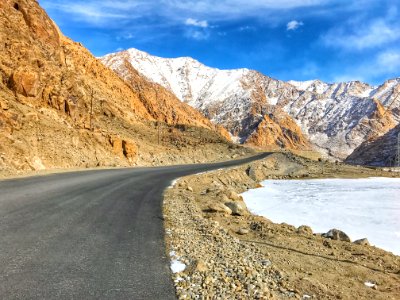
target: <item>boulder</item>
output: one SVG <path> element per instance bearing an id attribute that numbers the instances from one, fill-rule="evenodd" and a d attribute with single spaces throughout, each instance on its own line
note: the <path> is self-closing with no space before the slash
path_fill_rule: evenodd
<path id="1" fill-rule="evenodd" d="M 224 213 L 230 215 L 232 214 L 232 210 L 227 206 L 222 203 L 218 202 L 214 203 L 211 203 L 208 207 L 208 211 L 211 212 L 217 212 Z"/>
<path id="2" fill-rule="evenodd" d="M 232 215 L 244 216 L 249 214 L 246 204 L 242 201 L 237 201 L 233 202 L 228 202 L 224 204 L 231 209 L 232 213 Z"/>
<path id="3" fill-rule="evenodd" d="M 370 246 L 370 244 L 367 238 L 362 238 L 364 239 L 359 239 L 353 242 L 355 244 L 365 246 Z"/>
<path id="4" fill-rule="evenodd" d="M 209 270 L 208 269 L 207 265 L 204 262 L 200 260 L 197 260 L 190 264 L 188 268 L 186 268 L 185 273 L 192 275 L 194 273 L 198 272 L 203 273 Z"/>
<path id="5" fill-rule="evenodd" d="M 351 242 L 351 241 L 348 235 L 342 231 L 337 229 L 331 229 L 326 233 L 322 234 L 323 237 L 328 238 L 335 240 L 345 241 L 347 242 Z"/>
<path id="6" fill-rule="evenodd" d="M 311 227 L 304 225 L 300 225 L 302 226 L 298 227 L 297 231 L 299 234 L 308 235 L 312 235 L 313 233 L 312 229 L 311 228 Z"/>
<path id="7" fill-rule="evenodd" d="M 235 201 L 243 201 L 243 200 L 242 196 L 238 195 L 235 191 L 229 190 L 231 191 L 228 191 L 227 195 L 228 199 Z"/>
<path id="8" fill-rule="evenodd" d="M 240 235 L 245 235 L 249 233 L 249 230 L 245 228 L 241 228 L 236 232 Z"/>

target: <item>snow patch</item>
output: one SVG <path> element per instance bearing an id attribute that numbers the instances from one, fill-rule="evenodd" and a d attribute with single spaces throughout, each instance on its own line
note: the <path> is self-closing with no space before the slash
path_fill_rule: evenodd
<path id="1" fill-rule="evenodd" d="M 364 285 L 368 287 L 372 288 L 376 286 L 376 284 L 369 281 L 365 281 L 367 282 L 364 282 Z"/>
<path id="2" fill-rule="evenodd" d="M 171 250 L 169 254 L 171 259 L 171 262 L 170 267 L 172 272 L 175 273 L 183 272 L 186 268 L 186 265 L 182 262 L 178 259 L 180 259 L 177 255 L 175 251 Z"/>
<path id="3" fill-rule="evenodd" d="M 179 179 L 174 179 L 176 180 L 173 180 L 168 188 L 168 189 L 172 189 L 176 184 L 178 180 Z"/>
<path id="4" fill-rule="evenodd" d="M 173 273 L 177 273 L 182 272 L 186 269 L 186 265 L 180 261 L 176 259 L 172 260 L 171 261 L 171 270 Z"/>
<path id="5" fill-rule="evenodd" d="M 326 232 L 333 228 L 337 228 L 347 233 L 353 240 L 367 238 L 372 244 L 399 255 L 400 251 L 399 233 L 400 225 L 400 204 L 398 196 L 400 192 L 400 178 L 368 178 L 366 179 L 327 179 L 305 180 L 269 180 L 262 182 L 265 187 L 244 192 L 243 197 L 247 206 L 252 213 L 266 217 L 277 223 L 285 222 L 295 226 L 308 225 L 312 227 L 315 232 Z"/>
<path id="6" fill-rule="evenodd" d="M 300 81 L 289 80 L 288 83 L 294 86 L 298 89 L 304 91 L 308 89 L 316 80 Z"/>

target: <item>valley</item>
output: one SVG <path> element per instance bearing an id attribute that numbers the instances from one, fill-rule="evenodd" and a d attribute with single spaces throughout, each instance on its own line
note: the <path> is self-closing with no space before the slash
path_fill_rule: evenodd
<path id="1" fill-rule="evenodd" d="M 383 240 L 393 239 L 386 250 L 370 244 L 367 234 L 353 242 L 339 225 L 322 233 L 311 219 L 324 218 L 320 212 L 350 218 L 356 208 L 347 206 L 351 202 L 333 193 L 352 188 L 357 180 L 363 193 L 346 195 L 357 203 L 365 202 L 374 216 L 366 220 L 372 231 L 379 227 L 386 211 L 396 214 L 396 206 L 379 198 L 398 190 L 400 151 L 400 78 L 389 77 L 375 86 L 358 80 L 328 83 L 318 79 L 302 81 L 280 80 L 251 69 L 220 69 L 209 67 L 191 57 L 162 58 L 131 47 L 148 40 L 157 43 L 171 41 L 145 33 L 150 27 L 135 35 L 120 27 L 141 16 L 122 16 L 125 10 L 149 8 L 154 1 L 73 1 L 1 0 L 0 5 L 0 216 L 0 296 L 10 299 L 395 299 L 400 295 L 400 257 L 388 251 L 394 249 L 399 228 L 392 228 L 391 235 L 381 234 Z M 265 179 L 280 185 L 279 198 L 273 206 L 305 201 L 317 212 L 311 216 L 304 212 L 305 207 L 288 206 L 292 214 L 289 223 L 301 214 L 307 216 L 299 225 L 281 223 L 278 210 L 268 209 L 260 216 L 248 209 L 241 193 L 256 193 Z M 220 27 L 209 21 L 178 17 L 182 31 L 171 25 L 173 36 L 180 33 L 195 48 Z M 60 27 L 93 33 L 93 25 L 99 31 L 82 43 L 67 37 L 43 8 L 75 15 L 60 21 Z M 305 22 L 291 20 L 282 35 L 289 40 Z M 313 190 L 305 184 L 294 185 L 317 179 L 339 182 L 335 185 L 321 185 Z M 163 14 L 145 17 L 147 21 L 157 19 L 157 31 L 170 26 Z M 84 44 L 93 45 L 93 40 L 106 47 L 97 58 Z M 161 1 L 163 8 L 173 3 L 181 8 L 191 2 Z M 112 24 L 105 35 L 98 29 L 111 20 Z M 236 33 L 250 35 L 250 27 L 240 27 Z M 329 194 L 328 200 L 316 199 L 321 190 Z M 273 197 L 266 193 L 257 200 L 266 203 Z M 193 6 L 201 9 L 206 1 Z M 118 50 L 110 45 L 119 42 Z"/>

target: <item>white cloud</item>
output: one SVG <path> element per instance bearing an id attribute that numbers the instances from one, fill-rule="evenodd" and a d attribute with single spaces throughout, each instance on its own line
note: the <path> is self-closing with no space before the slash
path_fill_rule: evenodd
<path id="1" fill-rule="evenodd" d="M 191 24 L 185 24 L 200 27 L 207 27 L 209 21 L 214 23 L 219 21 L 240 19 L 241 18 L 257 18 L 266 22 L 272 22 L 273 20 L 286 18 L 283 12 L 289 11 L 293 9 L 308 7 L 312 7 L 316 9 L 324 9 L 329 4 L 342 1 L 340 0 L 231 0 L 133 0 L 128 1 L 118 0 L 40 0 L 40 4 L 46 9 L 61 12 L 70 16 L 83 22 L 100 26 L 112 25 L 118 20 L 130 20 L 157 16 L 176 24 L 182 24 L 182 19 Z M 277 14 L 278 9 L 281 13 Z"/>
<path id="2" fill-rule="evenodd" d="M 186 19 L 185 24 L 189 26 L 193 26 L 197 27 L 206 28 L 209 26 L 208 22 L 205 20 L 202 21 L 191 18 L 187 18 L 189 19 Z"/>
<path id="3" fill-rule="evenodd" d="M 342 82 L 346 81 L 359 80 L 365 82 L 376 83 L 381 84 L 381 82 L 376 80 L 381 80 L 382 77 L 387 78 L 393 78 L 399 76 L 400 63 L 400 49 L 389 49 L 378 52 L 374 57 L 362 64 L 349 66 L 343 70 L 341 70 L 341 74 L 333 77 L 332 81 L 337 82 Z"/>
<path id="4" fill-rule="evenodd" d="M 293 30 L 293 31 L 304 25 L 304 23 L 300 21 L 295 20 L 291 20 L 293 21 L 288 22 L 286 27 L 288 31 Z"/>
<path id="5" fill-rule="evenodd" d="M 348 51 L 361 50 L 380 47 L 396 41 L 400 39 L 400 24 L 392 22 L 386 19 L 376 19 L 368 22 L 358 21 L 352 24 L 345 24 L 345 26 L 338 27 L 331 30 L 321 38 L 323 42 L 326 46 L 337 48 L 341 48 Z"/>

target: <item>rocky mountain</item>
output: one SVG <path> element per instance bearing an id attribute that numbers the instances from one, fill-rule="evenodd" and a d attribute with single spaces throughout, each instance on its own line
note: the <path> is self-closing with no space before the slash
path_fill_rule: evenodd
<path id="1" fill-rule="evenodd" d="M 400 124 L 395 127 L 382 136 L 377 137 L 370 140 L 365 141 L 358 147 L 355 150 L 346 160 L 347 163 L 361 165 L 361 164 L 373 166 L 397 166 L 397 152 L 398 140 L 400 137 Z"/>
<path id="2" fill-rule="evenodd" d="M 288 139 L 287 135 L 282 134 L 274 139 L 268 138 L 259 138 L 260 131 L 266 131 L 268 135 L 272 132 L 265 125 L 266 121 L 264 116 L 274 111 L 274 107 L 281 93 L 286 93 L 288 89 L 294 89 L 291 85 L 273 80 L 257 72 L 245 69 L 233 70 L 220 70 L 207 67 L 190 58 L 165 59 L 153 56 L 135 49 L 105 56 L 101 60 L 105 65 L 111 68 L 124 79 L 129 78 L 131 72 L 127 66 L 131 66 L 148 79 L 162 85 L 173 93 L 182 101 L 197 109 L 208 117 L 213 123 L 221 125 L 229 130 L 234 139 L 243 142 L 247 141 L 253 143 L 257 140 L 262 142 L 257 145 L 263 146 L 268 139 L 270 145 L 275 145 L 281 147 L 290 145 L 294 148 L 304 148 L 309 146 L 299 127 L 295 122 L 291 122 L 292 128 L 288 128 L 292 135 L 300 134 L 292 138 L 302 142 L 297 144 Z M 280 127 L 275 122 L 276 118 L 269 118 L 272 127 Z M 261 123 L 265 130 L 256 130 Z M 283 133 L 274 130 L 274 134 Z M 269 91 L 265 90 L 270 86 Z"/>
<path id="3" fill-rule="evenodd" d="M 178 100 L 171 92 L 159 85 L 149 81 L 137 72 L 132 71 L 127 83 L 105 66 L 80 44 L 72 41 L 64 36 L 35 0 L 1 0 L 0 8 L 0 173 L 14 174 L 19 172 L 52 168 L 85 167 L 142 164 L 163 164 L 190 161 L 195 157 L 201 161 L 213 157 L 210 148 L 216 147 L 222 157 L 229 153 L 225 138 L 220 135 L 228 133 L 214 125 L 198 111 Z M 186 153 L 182 153 L 182 147 L 186 147 Z M 208 138 L 199 139 L 200 135 Z"/>
<path id="4" fill-rule="evenodd" d="M 316 149 L 335 159 L 344 159 L 366 140 L 382 136 L 400 122 L 400 100 L 397 96 L 400 91 L 400 79 L 389 80 L 377 88 L 358 81 L 330 84 L 315 80 L 304 82 L 286 82 L 274 79 L 255 71 L 246 69 L 230 70 L 221 70 L 210 68 L 191 58 L 175 58 L 171 59 L 156 57 L 135 49 L 120 52 L 108 55 L 100 59 L 104 64 L 110 67 L 124 79 L 129 72 L 125 66 L 129 64 L 146 78 L 162 85 L 171 91 L 182 101 L 201 111 L 215 123 L 223 125 L 238 141 L 263 146 L 272 144 L 283 147 L 308 149 L 309 141 Z M 277 121 L 285 119 L 285 128 Z M 282 131 L 276 130 L 282 127 Z"/>

